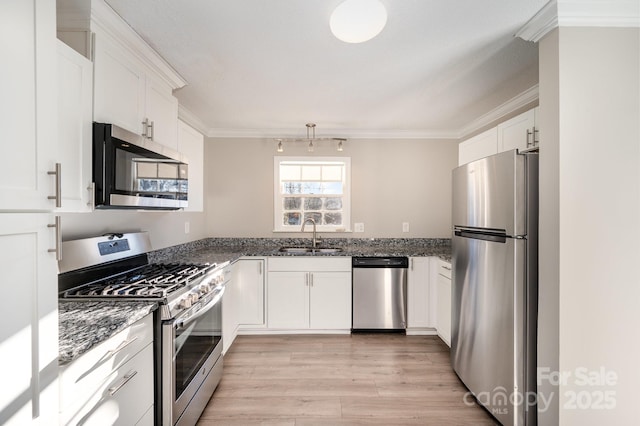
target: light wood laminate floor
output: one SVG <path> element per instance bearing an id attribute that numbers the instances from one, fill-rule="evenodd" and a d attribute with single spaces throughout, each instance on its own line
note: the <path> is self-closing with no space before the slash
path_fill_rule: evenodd
<path id="1" fill-rule="evenodd" d="M 257 336 L 239 336 L 224 358 L 224 372 L 220 384 L 198 422 L 198 426 L 227 425 L 486 425 L 496 424 L 488 413 L 477 405 L 469 406 L 463 399 L 467 391 L 450 367 L 449 348 L 436 336 L 407 336 L 396 334 L 355 334 L 351 335 Z"/>

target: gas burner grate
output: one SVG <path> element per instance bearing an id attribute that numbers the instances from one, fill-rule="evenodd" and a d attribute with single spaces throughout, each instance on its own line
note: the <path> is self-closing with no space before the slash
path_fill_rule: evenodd
<path id="1" fill-rule="evenodd" d="M 185 286 L 193 280 L 198 279 L 216 266 L 214 265 L 162 264 L 150 264 L 132 270 L 120 275 L 67 292 L 65 296 L 76 297 L 112 297 L 135 298 L 164 298 L 173 292 Z"/>

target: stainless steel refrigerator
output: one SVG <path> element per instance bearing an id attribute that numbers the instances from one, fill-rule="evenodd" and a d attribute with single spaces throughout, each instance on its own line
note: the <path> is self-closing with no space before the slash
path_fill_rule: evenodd
<path id="1" fill-rule="evenodd" d="M 536 153 L 521 154 L 514 150 L 497 154 L 456 168 L 453 172 L 453 225 L 452 328 L 451 357 L 453 369 L 479 402 L 503 425 L 535 425 L 537 418 L 535 398 L 536 380 L 537 293 L 538 157 Z"/>

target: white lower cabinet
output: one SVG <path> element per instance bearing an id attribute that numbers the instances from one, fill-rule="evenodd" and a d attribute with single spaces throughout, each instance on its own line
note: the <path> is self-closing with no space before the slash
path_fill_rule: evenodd
<path id="1" fill-rule="evenodd" d="M 442 260 L 439 260 L 438 274 L 437 279 L 437 304 L 436 325 L 437 333 L 449 347 L 451 343 L 451 304 L 452 300 L 451 293 L 452 288 L 451 277 L 451 264 Z"/>
<path id="2" fill-rule="evenodd" d="M 430 303 L 431 299 L 430 292 L 431 285 L 430 280 L 430 257 L 411 257 L 409 260 L 409 266 L 407 284 L 407 332 L 411 334 L 411 330 L 423 330 L 429 328 L 432 334 L 434 325 L 431 319 L 431 314 Z"/>
<path id="3" fill-rule="evenodd" d="M 126 329 L 118 333 L 60 369 L 60 424 L 67 425 L 153 425 L 154 386 L 153 363 L 153 343 L 152 313 Z"/>
<path id="4" fill-rule="evenodd" d="M 239 326 L 239 319 L 238 310 L 239 302 L 237 282 L 238 282 L 238 272 L 237 268 L 233 267 L 231 269 L 231 278 L 226 283 L 222 301 L 222 339 L 223 347 L 222 351 L 224 355 L 231 346 L 237 335 Z"/>
<path id="5" fill-rule="evenodd" d="M 3 384 L 0 388 L 0 425 L 57 424 L 58 404 L 58 320 L 57 265 L 55 254 L 47 251 L 55 246 L 54 231 L 47 226 L 53 222 L 53 215 L 30 213 L 0 213 L 0 263 L 3 297 L 5 301 L 3 308 L 3 320 L 0 326 L 0 375 Z"/>
<path id="6" fill-rule="evenodd" d="M 237 311 L 240 328 L 258 328 L 266 326 L 264 305 L 265 303 L 265 259 L 259 258 L 244 258 L 237 261 L 233 266 L 237 273 L 234 275 L 235 283 L 239 290 Z"/>
<path id="7" fill-rule="evenodd" d="M 267 324 L 269 330 L 340 330 L 345 331 L 351 329 L 351 259 L 347 257 L 303 258 L 281 258 L 276 257 L 268 259 Z"/>

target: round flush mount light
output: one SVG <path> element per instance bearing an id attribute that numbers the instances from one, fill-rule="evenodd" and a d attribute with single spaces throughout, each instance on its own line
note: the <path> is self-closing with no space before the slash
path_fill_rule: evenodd
<path id="1" fill-rule="evenodd" d="M 387 17 L 387 13 L 383 4 L 378 0 L 346 0 L 338 5 L 331 15 L 330 22 L 330 27 L 333 34 L 342 41 L 349 43 L 361 43 L 369 40 L 378 35 L 386 25 Z"/>

